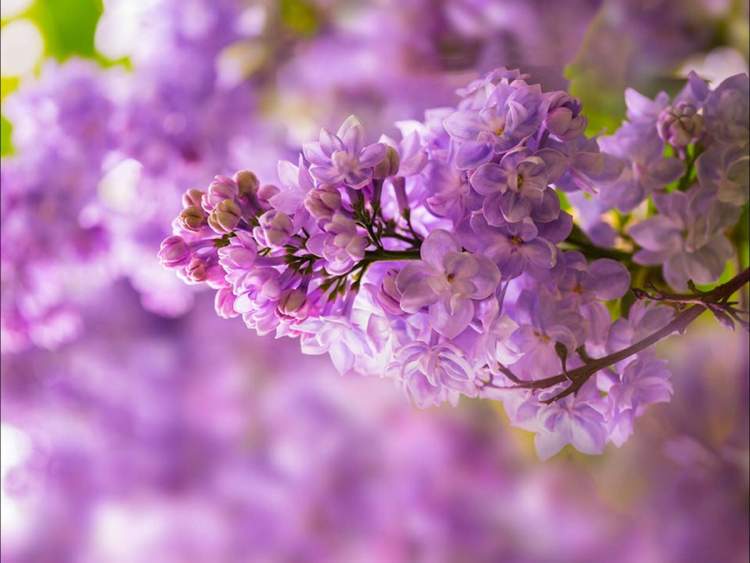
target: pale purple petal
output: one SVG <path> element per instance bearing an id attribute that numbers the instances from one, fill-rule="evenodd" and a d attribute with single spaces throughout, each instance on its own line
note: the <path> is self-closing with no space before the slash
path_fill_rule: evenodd
<path id="1" fill-rule="evenodd" d="M 485 163 L 478 168 L 470 177 L 470 184 L 479 194 L 488 195 L 500 191 L 504 191 L 507 187 L 507 178 L 503 168 L 500 165 L 492 163 Z"/>
<path id="2" fill-rule="evenodd" d="M 457 302 L 454 306 L 452 312 L 448 309 L 445 302 L 441 301 L 431 304 L 429 310 L 430 320 L 433 327 L 438 333 L 448 338 L 455 338 L 469 326 L 474 314 L 474 305 L 471 300 L 465 299 Z"/>
<path id="3" fill-rule="evenodd" d="M 446 254 L 460 252 L 461 248 L 459 243 L 454 236 L 445 230 L 439 229 L 432 232 L 424 241 L 421 246 L 420 255 L 424 261 L 442 270 L 443 266 L 443 261 Z"/>
<path id="4" fill-rule="evenodd" d="M 621 264 L 614 260 L 605 258 L 594 261 L 590 264 L 587 277 L 584 282 L 584 285 L 587 290 L 593 292 L 598 299 L 605 300 L 617 299 L 621 297 L 628 291 L 630 284 L 630 275 L 627 269 Z"/>
<path id="5" fill-rule="evenodd" d="M 464 170 L 474 168 L 487 161 L 493 156 L 493 147 L 486 143 L 468 141 L 461 144 L 457 152 L 455 161 L 457 168 Z"/>
<path id="6" fill-rule="evenodd" d="M 456 111 L 446 118 L 443 123 L 445 129 L 451 137 L 458 139 L 469 141 L 476 139 L 483 127 L 483 123 L 477 112 L 471 111 Z"/>
<path id="7" fill-rule="evenodd" d="M 359 156 L 359 162 L 362 167 L 373 167 L 379 163 L 385 158 L 387 149 L 386 145 L 379 143 L 375 143 L 363 148 Z"/>

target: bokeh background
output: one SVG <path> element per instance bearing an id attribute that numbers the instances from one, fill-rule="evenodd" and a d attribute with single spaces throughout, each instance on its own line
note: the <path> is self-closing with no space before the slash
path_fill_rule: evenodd
<path id="1" fill-rule="evenodd" d="M 529 434 L 508 428 L 502 411 L 489 401 L 464 401 L 456 408 L 416 410 L 389 381 L 338 377 L 325 359 L 301 356 L 296 342 L 257 337 L 240 322 L 217 319 L 210 295 L 187 288 L 158 266 L 155 253 L 186 188 L 206 186 L 212 175 L 249 167 L 272 182 L 277 158 L 292 158 L 300 143 L 355 112 L 373 137 L 394 131 L 393 121 L 421 117 L 425 109 L 452 103 L 455 88 L 494 66 L 520 67 L 548 87 L 568 87 L 585 102 L 591 133 L 615 129 L 624 115 L 623 90 L 629 85 L 651 95 L 663 88 L 673 93 L 691 68 L 714 82 L 748 68 L 748 4 L 746 0 L 601 0 L 2 0 L 2 463 L 0 469 L 2 561 L 10 563 L 457 562 L 739 562 L 748 561 L 748 335 L 726 331 L 706 318 L 660 347 L 674 367 L 675 398 L 639 419 L 634 437 L 621 448 L 609 447 L 603 456 L 587 457 L 567 449 L 546 464 L 537 461 Z"/>

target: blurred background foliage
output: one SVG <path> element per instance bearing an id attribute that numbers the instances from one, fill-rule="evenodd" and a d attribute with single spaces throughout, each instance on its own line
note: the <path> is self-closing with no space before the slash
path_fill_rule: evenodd
<path id="1" fill-rule="evenodd" d="M 37 60 L 30 62 L 38 72 L 47 57 L 62 61 L 74 56 L 95 59 L 106 62 L 95 50 L 94 39 L 97 23 L 103 11 L 102 0 L 35 0 L 31 3 L 20 0 L 10 0 L 4 3 L 1 23 L 3 35 L 20 25 L 32 35 L 36 32 L 43 47 Z M 12 124 L 3 116 L 0 146 L 0 153 L 4 156 L 12 153 L 11 134 Z M 0 99 L 3 99 L 19 87 L 20 80 L 17 75 L 5 76 L 4 72 L 1 80 Z M 12 46 L 5 45 L 4 51 L 9 50 Z"/>
<path id="2" fill-rule="evenodd" d="M 614 511 L 629 511 L 636 516 L 641 510 L 637 499 L 647 506 L 649 481 L 672 484 L 661 494 L 672 494 L 671 506 L 685 509 L 662 513 L 655 493 L 649 516 L 660 523 L 653 529 L 661 531 L 661 518 L 689 519 L 693 508 L 688 491 L 724 486 L 723 494 L 744 505 L 733 513 L 721 504 L 730 516 L 746 512 L 746 496 L 738 500 L 737 490 L 747 491 L 746 478 L 735 472 L 732 456 L 736 445 L 728 436 L 731 430 L 747 435 L 745 407 L 747 357 L 739 336 L 717 332 L 708 316 L 696 331 L 693 343 L 683 362 L 683 372 L 696 372 L 695 377 L 676 377 L 677 393 L 684 397 L 644 418 L 638 441 L 599 457 L 584 456 L 568 448 L 549 465 L 556 468 L 571 466 L 591 480 L 579 489 L 605 499 Z M 710 1 L 686 0 L 679 2 L 683 8 L 671 13 L 664 9 L 665 2 L 642 0 L 606 0 L 600 5 L 571 63 L 564 70 L 572 92 L 583 101 L 589 121 L 589 134 L 614 131 L 624 116 L 623 90 L 630 85 L 651 96 L 661 89 L 674 93 L 682 84 L 679 71 L 682 54 L 657 60 L 642 56 L 644 52 L 663 53 L 665 49 L 648 51 L 647 40 L 676 41 L 672 36 L 659 37 L 662 29 L 677 27 L 694 42 L 686 50 L 705 54 L 717 48 L 729 47 L 748 61 L 747 3 L 742 0 Z M 46 61 L 80 57 L 93 60 L 103 66 L 131 66 L 127 57 L 112 60 L 97 52 L 95 38 L 97 24 L 105 8 L 102 0 L 4 0 L 2 5 L 3 67 L 1 90 L 2 100 L 18 88 L 23 77 L 38 75 Z M 306 0 L 275 0 L 270 28 L 279 35 L 256 49 L 282 49 L 285 39 L 303 41 L 324 32 L 330 18 L 326 8 L 335 2 L 314 2 Z M 488 425 L 504 427 L 504 436 L 524 453 L 522 459 L 536 465 L 532 434 L 514 429 L 490 417 Z M 671 471 L 667 461 L 671 451 L 662 452 L 662 438 L 680 432 L 683 442 L 693 440 L 701 446 L 681 444 L 677 461 L 686 471 Z M 13 46 L 5 44 L 17 31 L 27 33 L 27 52 L 20 69 L 5 63 Z M 707 479 L 696 484 L 691 480 L 708 458 L 700 447 L 722 452 L 704 472 L 730 476 L 720 484 Z M 748 207 L 732 238 L 741 249 L 739 261 L 742 267 L 748 266 Z M 645 14 L 643 36 L 621 32 L 622 22 L 631 10 Z M 3 116 L 1 147 L 2 156 L 12 154 L 12 124 Z M 444 44 L 446 62 L 467 48 L 446 37 Z M 473 402 L 478 416 L 484 416 L 490 407 Z M 679 18 L 678 26 L 662 26 L 663 18 Z M 713 490 L 695 498 L 717 499 Z M 728 268 L 722 282 L 733 273 L 735 266 Z M 666 352 L 675 346 L 668 341 L 661 351 Z M 267 350 L 265 343 L 255 343 L 258 350 Z M 696 431 L 690 429 L 691 420 L 698 421 Z M 716 377 L 725 379 L 723 386 L 714 383 Z M 709 5 L 722 5 L 720 10 L 711 11 Z M 417 416 L 430 417 L 436 414 L 428 411 Z M 721 391 L 732 397 L 713 397 Z M 243 342 L 252 337 L 242 332 Z M 443 65 L 452 70 L 453 63 Z"/>

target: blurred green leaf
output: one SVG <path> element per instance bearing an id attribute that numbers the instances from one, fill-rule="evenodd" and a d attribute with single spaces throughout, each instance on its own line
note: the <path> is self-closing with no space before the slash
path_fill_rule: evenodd
<path id="1" fill-rule="evenodd" d="M 307 37 L 314 35 L 318 31 L 319 25 L 319 15 L 317 10 L 313 3 L 305 0 L 280 0 L 280 15 L 282 23 L 286 28 L 299 35 Z"/>
<path id="2" fill-rule="evenodd" d="M 64 60 L 72 56 L 80 56 L 90 58 L 96 57 L 94 38 L 97 23 L 102 13 L 103 8 L 101 0 L 37 0 L 25 15 L 31 19 L 38 25 L 45 41 L 47 54 L 59 60 Z"/>
<path id="3" fill-rule="evenodd" d="M 619 126 L 625 114 L 625 107 L 623 93 L 626 83 L 628 61 L 632 48 L 628 38 L 614 32 L 606 17 L 606 3 L 591 23 L 588 28 L 576 58 L 565 68 L 565 75 L 570 82 L 570 92 L 582 101 L 588 121 L 587 134 L 611 133 Z"/>
<path id="4" fill-rule="evenodd" d="M 13 153 L 13 148 L 11 139 L 12 131 L 12 124 L 4 116 L 0 116 L 0 156 L 7 156 Z"/>

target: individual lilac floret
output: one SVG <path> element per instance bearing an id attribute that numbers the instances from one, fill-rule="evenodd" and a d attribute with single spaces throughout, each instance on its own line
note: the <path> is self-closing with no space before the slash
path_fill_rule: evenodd
<path id="1" fill-rule="evenodd" d="M 557 259 L 557 248 L 548 240 L 540 236 L 539 231 L 533 221 L 529 218 L 517 223 L 504 223 L 496 227 L 490 226 L 483 214 L 476 212 L 470 216 L 468 232 L 461 232 L 462 243 L 470 250 L 475 253 L 483 253 L 496 263 L 503 279 L 508 280 L 519 276 L 525 272 L 530 265 L 545 271 L 554 267 Z"/>
<path id="2" fill-rule="evenodd" d="M 540 151 L 540 155 L 547 160 L 557 152 L 563 153 L 565 160 L 561 176 L 553 181 L 556 187 L 567 192 L 574 192 L 580 190 L 590 194 L 597 193 L 602 185 L 615 181 L 620 175 L 625 164 L 621 159 L 600 150 L 596 139 L 589 139 L 581 136 L 571 141 L 563 143 L 552 144 L 549 151 Z"/>
<path id="3" fill-rule="evenodd" d="M 484 215 L 490 225 L 498 226 L 505 222 L 514 223 L 521 221 L 530 215 L 533 207 L 542 203 L 549 181 L 546 162 L 538 156 L 532 156 L 525 150 L 518 150 L 507 153 L 502 159 L 500 164 L 488 163 L 481 165 L 470 177 L 471 186 L 480 194 L 486 196 L 483 203 Z"/>
<path id="4" fill-rule="evenodd" d="M 750 157 L 747 146 L 725 144 L 715 144 L 699 156 L 696 165 L 700 185 L 714 193 L 719 201 L 736 206 L 744 206 L 750 196 Z"/>
<path id="5" fill-rule="evenodd" d="M 582 106 L 579 100 L 562 91 L 556 91 L 545 94 L 545 103 L 547 107 L 547 113 L 544 119 L 544 124 L 551 135 L 556 139 L 560 141 L 571 141 L 582 135 L 587 125 L 587 118 L 581 113 Z"/>
<path id="6" fill-rule="evenodd" d="M 626 267 L 613 259 L 603 258 L 588 262 L 581 252 L 568 252 L 562 253 L 559 265 L 555 272 L 556 276 L 555 283 L 560 290 L 578 298 L 584 303 L 589 303 L 598 300 L 612 300 L 622 298 L 630 287 L 630 274 Z"/>
<path id="7" fill-rule="evenodd" d="M 344 121 L 335 136 L 326 129 L 321 130 L 319 142 L 303 145 L 304 157 L 311 163 L 310 172 L 318 181 L 325 183 L 342 183 L 351 188 L 360 189 L 370 182 L 373 176 L 373 168 L 386 157 L 387 147 L 382 142 L 364 146 L 364 129 L 356 117 L 351 116 Z"/>
<path id="8" fill-rule="evenodd" d="M 397 286 L 401 294 L 400 308 L 409 313 L 416 313 L 423 307 L 428 307 L 432 326 L 439 333 L 448 338 L 453 338 L 467 328 L 474 315 L 474 301 L 484 299 L 494 292 L 500 280 L 500 274 L 496 265 L 484 256 L 461 251 L 461 246 L 454 236 L 443 230 L 434 230 L 422 244 L 420 252 L 422 260 L 405 266 L 398 275 Z"/>
<path id="9" fill-rule="evenodd" d="M 456 404 L 461 393 L 470 397 L 475 394 L 475 371 L 461 349 L 449 343 L 431 345 L 421 342 L 415 342 L 400 349 L 396 354 L 393 366 L 397 369 L 407 393 L 416 405 L 423 408 L 438 405 L 447 401 Z"/>
<path id="10" fill-rule="evenodd" d="M 354 220 L 340 212 L 333 215 L 331 220 L 324 225 L 324 232 L 313 235 L 307 242 L 307 249 L 314 254 L 323 258 L 327 261 L 327 269 L 330 273 L 341 274 L 349 270 L 352 265 L 363 258 L 368 244 L 367 238 L 359 232 L 358 227 Z"/>
<path id="11" fill-rule="evenodd" d="M 548 459 L 560 451 L 565 445 L 569 444 L 579 451 L 588 454 L 600 454 L 604 449 L 607 437 L 606 419 L 603 413 L 604 408 L 595 387 L 588 382 L 577 394 L 568 396 L 541 408 L 537 416 L 542 428 L 535 438 L 536 450 L 541 460 Z M 555 390 L 545 393 L 553 395 Z"/>
<path id="12" fill-rule="evenodd" d="M 678 102 L 676 105 L 668 107 L 660 113 L 657 122 L 657 130 L 660 138 L 666 143 L 678 149 L 682 150 L 687 146 L 695 142 L 701 137 L 703 130 L 703 117 L 698 112 L 698 108 L 694 105 L 688 102 Z"/>
<path id="13" fill-rule="evenodd" d="M 494 89 L 481 109 L 462 109 L 451 114 L 444 122 L 445 129 L 458 145 L 456 157 L 456 166 L 461 169 L 471 169 L 491 159 L 493 155 L 505 152 L 515 147 L 524 139 L 536 131 L 542 119 L 542 94 L 540 85 L 529 85 L 521 79 L 509 83 L 503 79 Z"/>
<path id="14" fill-rule="evenodd" d="M 608 397 L 611 402 L 611 426 L 609 439 L 619 447 L 625 442 L 632 433 L 635 419 L 643 414 L 647 405 L 662 402 L 668 402 L 671 398 L 673 391 L 670 379 L 671 375 L 665 361 L 646 356 L 629 362 L 618 379 L 607 389 Z"/>
<path id="15" fill-rule="evenodd" d="M 642 249 L 637 252 L 634 258 L 637 263 L 647 265 L 663 265 L 663 273 L 666 280 L 673 288 L 683 291 L 687 290 L 689 280 L 702 284 L 712 283 L 718 279 L 724 270 L 725 264 L 734 254 L 732 245 L 722 230 L 735 222 L 738 215 L 737 209 L 714 202 L 697 186 L 688 191 L 653 196 L 659 214 L 634 225 L 629 230 L 629 234 Z"/>
<path id="16" fill-rule="evenodd" d="M 601 188 L 601 200 L 611 207 L 616 207 L 625 212 L 630 211 L 653 192 L 680 178 L 684 171 L 684 164 L 676 158 L 663 158 L 663 144 L 654 130 L 647 130 L 642 126 L 627 122 L 614 135 L 600 138 L 599 143 L 602 150 L 622 159 L 628 163 L 617 180 Z"/>
<path id="17" fill-rule="evenodd" d="M 739 74 L 728 78 L 709 94 L 706 100 L 704 111 L 705 125 L 707 133 L 720 142 L 746 144 L 750 135 L 750 111 L 749 107 L 750 81 L 747 74 Z"/>
<path id="18" fill-rule="evenodd" d="M 525 379 L 534 379 L 561 372 L 562 368 L 556 345 L 563 345 L 571 354 L 584 340 L 584 323 L 575 299 L 568 297 L 561 300 L 548 292 L 538 289 L 534 291 L 526 289 L 522 292 L 517 301 L 513 315 L 518 324 L 517 329 L 508 338 L 508 347 L 521 358 L 512 364 L 512 368 L 516 375 Z"/>

